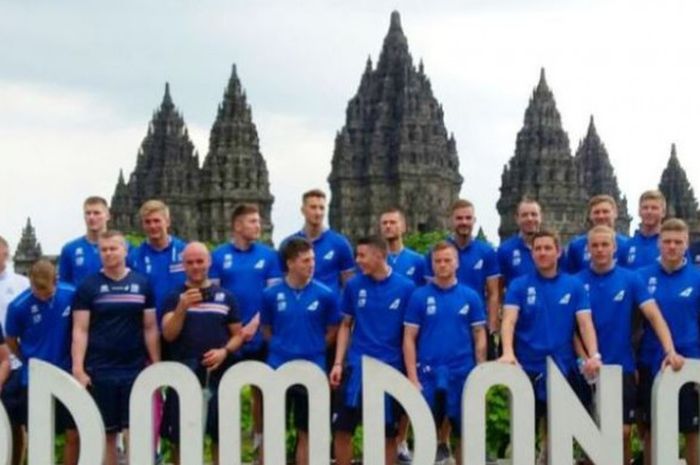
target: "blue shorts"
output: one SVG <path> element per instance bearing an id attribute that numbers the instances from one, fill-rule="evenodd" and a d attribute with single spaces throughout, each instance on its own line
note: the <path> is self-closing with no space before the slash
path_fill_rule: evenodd
<path id="1" fill-rule="evenodd" d="M 422 388 L 422 393 L 431 410 L 436 425 L 438 428 L 447 417 L 452 427 L 452 431 L 453 435 L 457 436 L 461 435 L 461 414 L 462 392 L 465 381 L 473 367 L 458 371 L 440 370 L 428 372 L 419 369 L 419 378 Z"/>

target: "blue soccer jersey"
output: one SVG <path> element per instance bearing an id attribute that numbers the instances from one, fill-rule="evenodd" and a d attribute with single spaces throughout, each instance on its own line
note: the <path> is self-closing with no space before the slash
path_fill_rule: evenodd
<path id="1" fill-rule="evenodd" d="M 36 297 L 30 290 L 26 290 L 15 299 L 8 307 L 6 333 L 8 337 L 18 338 L 20 342 L 21 359 L 25 362 L 22 366 L 21 378 L 24 386 L 28 384 L 28 361 L 34 357 L 70 372 L 71 326 L 71 307 L 76 290 L 72 285 L 60 283 L 56 286 L 54 295 L 48 300 L 44 301 Z"/>
<path id="2" fill-rule="evenodd" d="M 212 255 L 212 265 L 210 269 L 210 278 L 219 281 L 221 286 L 234 294 L 238 303 L 243 324 L 247 324 L 254 316 L 260 312 L 262 304 L 262 296 L 264 289 L 278 280 L 282 277 L 278 255 L 273 249 L 260 243 L 254 243 L 246 250 L 241 250 L 232 243 L 227 243 L 216 248 Z M 259 330 L 253 339 L 244 344 L 244 351 L 258 351 L 264 342 Z"/>
<path id="3" fill-rule="evenodd" d="M 98 244 L 90 242 L 84 235 L 66 244 L 62 249 L 60 255 L 58 268 L 59 280 L 77 286 L 87 277 L 98 272 L 102 267 Z"/>
<path id="4" fill-rule="evenodd" d="M 686 263 L 681 268 L 670 273 L 664 270 L 659 262 L 638 271 L 649 292 L 657 303 L 670 330 L 676 351 L 685 357 L 694 358 L 700 358 L 700 271 Z M 644 332 L 639 351 L 639 362 L 648 365 L 655 371 L 659 368 L 664 356 L 663 348 L 649 324 L 645 323 Z"/>
<path id="5" fill-rule="evenodd" d="M 647 236 L 643 235 L 638 229 L 627 243 L 626 249 L 626 253 L 622 260 L 621 264 L 626 267 L 632 269 L 639 269 L 655 263 L 658 259 L 660 255 L 659 247 L 658 243 L 659 239 L 659 234 Z"/>
<path id="6" fill-rule="evenodd" d="M 452 237 L 446 239 L 456 247 L 458 252 L 459 266 L 457 270 L 457 278 L 459 282 L 472 288 L 483 298 L 486 294 L 486 283 L 488 279 L 500 277 L 499 265 L 496 252 L 491 245 L 483 241 L 476 239 L 470 241 L 465 247 L 461 248 L 458 246 Z M 427 276 L 431 278 L 434 277 L 432 266 L 432 252 L 426 257 L 427 265 Z"/>
<path id="7" fill-rule="evenodd" d="M 337 232 L 330 229 L 325 229 L 318 237 L 311 241 L 313 246 L 315 258 L 315 267 L 314 278 L 328 287 L 336 293 L 339 293 L 341 286 L 341 273 L 354 270 L 354 257 L 352 248 L 347 238 Z M 306 234 L 301 230 L 289 237 L 299 237 L 307 239 Z"/>
<path id="8" fill-rule="evenodd" d="M 90 314 L 87 349 L 84 362 L 86 371 L 91 375 L 133 376 L 144 367 L 147 359 L 147 353 L 144 339 L 143 322 L 145 311 L 155 311 L 154 300 L 147 277 L 134 271 L 130 271 L 121 280 L 114 280 L 108 277 L 102 272 L 87 277 L 78 288 L 73 304 L 73 311 L 88 310 Z"/>
<path id="9" fill-rule="evenodd" d="M 575 355 L 573 347 L 573 339 L 576 328 L 576 314 L 583 312 L 590 312 L 589 298 L 583 284 L 575 277 L 561 273 L 553 278 L 545 278 L 536 271 L 514 280 L 508 288 L 503 307 L 517 310 L 518 314 L 514 337 L 514 348 L 516 357 L 525 371 L 532 373 L 545 373 L 547 356 L 552 357 L 562 372 L 566 375 L 575 365 Z"/>
<path id="10" fill-rule="evenodd" d="M 231 336 L 229 325 L 241 322 L 235 297 L 228 291 L 216 285 L 213 285 L 206 290 L 204 299 L 186 310 L 185 319 L 180 333 L 176 339 L 169 344 L 173 359 L 195 367 L 200 365 L 203 356 L 207 351 L 224 347 L 228 342 Z M 181 293 L 185 292 L 188 288 L 183 285 L 172 291 L 164 300 L 164 316 L 169 313 L 174 312 L 178 305 Z"/>
<path id="11" fill-rule="evenodd" d="M 298 359 L 311 361 L 325 371 L 326 331 L 329 326 L 336 326 L 340 323 L 341 317 L 338 308 L 338 297 L 327 287 L 314 279 L 302 289 L 291 288 L 285 280 L 265 290 L 263 297 L 261 320 L 262 325 L 270 326 L 272 335 L 269 345 L 268 363 L 273 369 L 289 361 Z"/>
<path id="12" fill-rule="evenodd" d="M 690 245 L 688 251 L 688 255 L 692 264 L 696 266 L 700 266 L 700 241 L 696 241 Z"/>
<path id="13" fill-rule="evenodd" d="M 426 262 L 424 257 L 420 254 L 408 248 L 403 247 L 398 253 L 389 253 L 387 256 L 387 263 L 392 267 L 393 271 L 398 273 L 412 280 L 416 286 L 423 286 L 426 282 Z"/>
<path id="14" fill-rule="evenodd" d="M 476 364 L 472 331 L 475 326 L 485 325 L 486 317 L 481 297 L 472 289 L 462 284 L 456 284 L 446 289 L 444 289 L 432 283 L 415 290 L 412 295 L 404 319 L 404 325 L 419 327 L 417 343 L 417 362 L 421 370 L 432 370 L 445 366 L 451 371 L 466 372 Z"/>
<path id="15" fill-rule="evenodd" d="M 405 310 L 415 287 L 411 280 L 391 271 L 389 276 L 379 282 L 366 275 L 357 275 L 349 280 L 343 294 L 341 306 L 342 313 L 353 318 L 354 323 L 348 355 L 348 364 L 359 368 L 363 354 L 374 357 L 398 369 L 402 369 L 402 339 Z"/>
<path id="16" fill-rule="evenodd" d="M 593 321 L 595 326 L 598 343 L 598 348 L 604 364 L 612 364 L 621 365 L 625 373 L 635 372 L 634 353 L 632 343 L 632 323 L 634 314 L 642 304 L 653 300 L 638 274 L 615 265 L 611 270 L 603 273 L 598 273 L 589 268 L 580 272 L 577 276 L 584 284 L 589 293 Z"/>
<path id="17" fill-rule="evenodd" d="M 531 254 L 531 249 L 524 240 L 522 236 L 518 234 L 513 236 L 501 243 L 497 250 L 498 266 L 507 287 L 515 278 L 535 271 L 535 267 Z"/>
<path id="18" fill-rule="evenodd" d="M 131 249 L 127 262 L 132 269 L 148 277 L 154 296 L 158 319 L 160 323 L 164 310 L 163 306 L 165 299 L 173 290 L 178 289 L 185 283 L 186 278 L 182 261 L 182 254 L 186 244 L 181 239 L 170 236 L 168 245 L 163 250 L 156 250 L 147 241 L 143 241 L 138 247 Z"/>
<path id="19" fill-rule="evenodd" d="M 590 266 L 591 257 L 587 246 L 588 238 L 588 234 L 582 234 L 572 239 L 567 248 L 566 253 L 566 269 L 569 273 L 574 274 L 586 269 Z M 621 234 L 616 233 L 615 237 L 617 249 L 616 248 L 615 258 L 618 264 L 623 265 L 627 256 L 627 245 L 629 238 Z"/>

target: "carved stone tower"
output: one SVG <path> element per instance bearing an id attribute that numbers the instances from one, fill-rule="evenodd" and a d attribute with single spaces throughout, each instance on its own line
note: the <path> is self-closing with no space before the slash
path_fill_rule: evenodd
<path id="1" fill-rule="evenodd" d="M 693 190 L 689 182 L 685 171 L 680 164 L 677 156 L 675 144 L 672 144 L 670 157 L 666 167 L 663 172 L 661 178 L 658 188 L 665 195 L 667 202 L 667 217 L 673 217 L 682 219 L 687 222 L 690 229 L 691 242 L 700 239 L 700 217 L 698 214 L 698 203 Z"/>
<path id="2" fill-rule="evenodd" d="M 16 249 L 13 259 L 15 272 L 27 276 L 30 269 L 33 264 L 42 257 L 42 249 L 40 244 L 37 240 L 35 230 L 31 223 L 30 218 L 27 218 L 26 224 L 22 231 L 21 239 Z"/>
<path id="3" fill-rule="evenodd" d="M 532 95 L 525 113 L 523 126 L 517 135 L 515 153 L 503 170 L 500 190 L 501 194 L 497 207 L 501 220 L 499 235 L 502 240 L 518 231 L 514 216 L 518 202 L 526 195 L 538 200 L 543 208 L 544 224 L 559 231 L 564 242 L 585 228 L 585 209 L 587 196 L 582 177 L 579 172 L 570 151 L 568 136 L 562 128 L 561 120 L 553 95 L 546 82 L 544 69 L 541 69 L 539 82 Z"/>
<path id="4" fill-rule="evenodd" d="M 435 98 L 421 61 L 416 70 L 409 52 L 407 40 L 402 30 L 399 13 L 394 10 L 376 69 L 369 58 L 356 95 L 348 102 L 345 125 L 336 135 L 331 174 L 328 179 L 332 193 L 329 212 L 330 225 L 353 239 L 376 231 L 378 216 L 388 206 L 399 206 L 405 211 L 409 231 L 446 229 L 447 209 L 458 196 L 462 182 L 454 137 L 445 128 L 442 107 Z"/>
<path id="5" fill-rule="evenodd" d="M 601 194 L 611 195 L 616 201 L 618 208 L 618 218 L 615 229 L 624 234 L 628 234 L 631 220 L 627 207 L 627 199 L 621 195 L 613 167 L 610 161 L 607 151 L 596 130 L 593 117 L 591 115 L 586 137 L 580 141 L 574 158 L 579 171 L 583 179 L 583 184 L 589 197 Z"/>
<path id="6" fill-rule="evenodd" d="M 210 133 L 209 151 L 204 161 L 201 176 L 202 196 L 199 202 L 200 216 L 199 237 L 216 242 L 222 242 L 230 236 L 230 214 L 237 203 L 248 202 L 257 204 L 260 208 L 264 234 L 269 237 L 272 231 L 271 216 L 271 209 L 274 198 L 270 193 L 269 178 L 265 160 L 260 152 L 257 130 L 252 120 L 251 108 L 248 104 L 234 65 L 230 79 L 224 93 L 223 102 L 218 106 L 217 116 Z"/>
<path id="7" fill-rule="evenodd" d="M 143 202 L 150 199 L 160 199 L 169 206 L 171 214 L 171 232 L 188 239 L 197 238 L 198 215 L 196 205 L 196 200 L 200 188 L 198 155 L 190 138 L 182 116 L 177 110 L 171 98 L 169 86 L 166 82 L 162 104 L 154 114 L 138 153 L 135 169 L 126 183 L 121 170 L 111 204 L 112 222 L 115 228 L 125 231 L 141 231 L 138 210 Z"/>

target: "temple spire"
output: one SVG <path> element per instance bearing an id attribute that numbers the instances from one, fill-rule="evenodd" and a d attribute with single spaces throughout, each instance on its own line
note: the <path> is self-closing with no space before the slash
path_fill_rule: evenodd
<path id="1" fill-rule="evenodd" d="M 33 263 L 34 263 L 42 257 L 42 248 L 36 237 L 36 233 L 29 217 L 27 217 L 26 223 L 22 231 L 22 234 L 20 240 L 13 257 L 14 267 L 16 272 L 24 275 L 28 275 L 30 269 Z"/>
<path id="2" fill-rule="evenodd" d="M 175 107 L 174 106 L 170 92 L 170 87 L 168 82 L 166 82 L 165 85 L 165 90 L 163 98 L 161 105 L 161 109 L 172 109 Z"/>
<path id="3" fill-rule="evenodd" d="M 690 229 L 691 239 L 697 239 L 700 235 L 700 218 L 698 215 L 698 203 L 691 185 L 677 155 L 675 142 L 671 147 L 671 152 L 667 165 L 662 174 L 658 189 L 663 193 L 666 198 L 667 206 L 667 217 L 673 217 L 680 218 L 687 222 Z"/>

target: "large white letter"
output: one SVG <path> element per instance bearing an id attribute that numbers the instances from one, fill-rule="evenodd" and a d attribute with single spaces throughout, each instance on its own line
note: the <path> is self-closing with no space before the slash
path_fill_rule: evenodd
<path id="1" fill-rule="evenodd" d="M 169 386 L 177 392 L 179 398 L 180 412 L 180 464 L 185 465 L 201 465 L 203 461 L 203 453 L 202 392 L 199 382 L 193 372 L 183 364 L 172 362 L 162 362 L 150 366 L 141 372 L 134 383 L 130 396 L 129 414 L 130 420 L 130 464 L 152 464 L 155 458 L 155 452 L 153 448 L 153 428 L 152 403 L 154 391 L 163 386 Z"/>
<path id="2" fill-rule="evenodd" d="M 8 415 L 4 406 L 1 402 L 0 405 L 0 464 L 5 465 L 11 465 L 12 449 L 12 433 Z"/>
<path id="3" fill-rule="evenodd" d="M 28 433 L 29 438 L 28 457 L 30 465 L 43 465 L 55 463 L 54 456 L 54 429 L 55 407 L 54 398 L 62 402 L 73 418 L 80 435 L 79 465 L 93 465 L 101 463 L 104 457 L 105 437 L 104 425 L 99 411 L 88 392 L 71 376 L 66 372 L 48 363 L 33 358 L 29 363 L 29 386 L 28 390 L 29 404 Z"/>
<path id="4" fill-rule="evenodd" d="M 403 374 L 391 367 L 371 357 L 363 356 L 362 361 L 362 387 L 363 435 L 363 464 L 370 465 L 382 465 L 386 462 L 384 457 L 385 443 L 385 394 L 391 395 L 402 405 L 412 425 L 414 438 L 414 450 L 413 463 L 420 464 L 429 464 L 434 462 L 437 443 L 435 425 L 430 409 L 420 393 Z"/>
<path id="5" fill-rule="evenodd" d="M 687 383 L 700 384 L 700 361 L 696 360 L 686 359 L 684 366 L 678 373 L 666 368 L 657 376 L 654 383 L 652 393 L 652 464 L 657 465 L 663 465 L 678 462 L 678 412 L 679 392 L 682 386 Z"/>
<path id="6" fill-rule="evenodd" d="M 547 364 L 548 430 L 549 465 L 570 465 L 573 457 L 573 440 L 576 439 L 592 461 L 597 465 L 619 465 L 623 460 L 622 411 L 622 375 L 620 366 L 603 366 L 600 372 L 595 404 L 600 427 L 594 421 L 579 400 L 553 361 L 549 358 Z"/>
<path id="7" fill-rule="evenodd" d="M 477 366 L 470 374 L 465 384 L 462 394 L 462 463 L 476 465 L 484 464 L 486 455 L 485 445 L 486 441 L 486 395 L 489 389 L 497 385 L 503 385 L 508 388 L 510 398 L 512 458 L 513 465 L 530 465 L 534 463 L 535 425 L 534 411 L 535 407 L 534 394 L 531 384 L 525 373 L 518 367 L 497 362 L 489 362 Z"/>
<path id="8" fill-rule="evenodd" d="M 294 385 L 302 385 L 307 389 L 309 400 L 309 449 L 310 465 L 328 465 L 330 458 L 330 394 L 328 380 L 324 372 L 313 363 L 305 361 L 295 361 L 287 363 L 275 370 L 262 362 L 246 361 L 233 365 L 224 375 L 219 386 L 219 437 L 220 463 L 241 465 L 241 422 L 240 391 L 244 385 L 255 385 L 262 391 L 264 402 L 264 438 L 263 443 L 265 462 L 271 464 L 286 464 L 285 443 L 285 398 L 287 389 Z"/>

